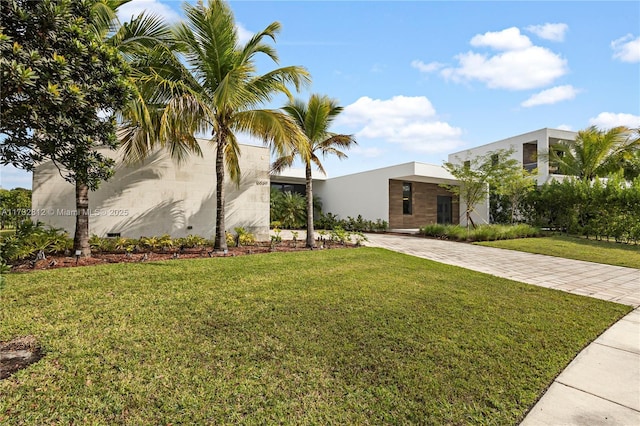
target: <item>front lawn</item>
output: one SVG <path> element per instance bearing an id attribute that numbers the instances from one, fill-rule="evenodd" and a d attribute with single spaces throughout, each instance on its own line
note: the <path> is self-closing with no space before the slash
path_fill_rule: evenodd
<path id="1" fill-rule="evenodd" d="M 555 235 L 550 237 L 507 240 L 476 243 L 476 244 L 494 247 L 548 255 L 573 259 L 640 269 L 640 246 L 612 242 L 591 240 L 584 238 L 559 235 Z"/>
<path id="2" fill-rule="evenodd" d="M 148 263 L 107 265 L 9 275 L 5 289 L 0 292 L 0 340 L 32 334 L 42 343 L 46 357 L 0 383 L 0 424 L 412 424 L 517 424 L 564 367 L 587 344 L 632 308 L 523 284 L 380 249 L 362 248 Z"/>

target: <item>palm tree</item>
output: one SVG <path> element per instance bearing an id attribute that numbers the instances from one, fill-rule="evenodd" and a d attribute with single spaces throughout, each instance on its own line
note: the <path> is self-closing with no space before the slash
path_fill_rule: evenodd
<path id="1" fill-rule="evenodd" d="M 298 156 L 305 165 L 307 217 L 307 229 L 306 246 L 312 249 L 315 245 L 314 230 L 312 180 L 311 163 L 315 164 L 321 173 L 326 174 L 321 162 L 317 154 L 321 154 L 325 157 L 330 154 L 336 155 L 339 159 L 347 158 L 346 154 L 339 149 L 348 148 L 357 143 L 352 135 L 337 134 L 329 132 L 329 128 L 333 121 L 343 108 L 337 105 L 336 101 L 324 96 L 313 94 L 306 105 L 304 101 L 298 100 L 290 103 L 283 108 L 286 113 L 293 118 L 304 134 L 305 150 L 294 149 L 290 153 L 282 155 L 272 164 L 272 171 L 278 172 L 291 165 Z"/>
<path id="2" fill-rule="evenodd" d="M 257 108 L 271 100 L 277 94 L 284 94 L 291 98 L 287 85 L 292 83 L 296 89 L 310 81 L 308 72 L 303 67 L 293 66 L 278 68 L 263 75 L 256 75 L 256 58 L 260 53 L 278 64 L 278 57 L 275 50 L 262 40 L 269 38 L 275 41 L 281 25 L 275 22 L 256 34 L 244 45 L 240 45 L 232 12 L 226 3 L 220 0 L 210 0 L 206 6 L 202 2 L 184 6 L 186 21 L 175 27 L 174 36 L 181 53 L 187 65 L 188 73 L 183 75 L 186 91 L 169 102 L 170 106 L 165 114 L 169 117 L 161 126 L 160 133 L 165 133 L 174 126 L 181 127 L 180 121 L 186 119 L 194 128 L 211 130 L 211 142 L 216 150 L 216 224 L 214 250 L 226 250 L 224 186 L 225 168 L 233 182 L 239 183 L 240 175 L 239 162 L 240 150 L 236 136 L 239 131 L 262 139 L 280 152 L 288 152 L 301 138 L 300 131 L 292 120 L 281 111 Z"/>
<path id="3" fill-rule="evenodd" d="M 606 131 L 598 129 L 595 125 L 583 130 L 579 131 L 575 141 L 564 141 L 554 146 L 546 156 L 551 164 L 556 165 L 562 174 L 576 176 L 585 181 L 592 181 L 598 177 L 605 177 L 623 170 L 628 163 L 637 153 L 640 149 L 640 138 L 626 127 L 615 127 Z"/>
<path id="4" fill-rule="evenodd" d="M 300 67 L 286 67 L 277 69 L 261 76 L 256 76 L 255 56 L 262 53 L 277 63 L 278 58 L 274 48 L 262 42 L 264 38 L 274 39 L 281 26 L 274 22 L 244 45 L 240 47 L 232 12 L 222 0 L 211 0 L 206 7 L 201 3 L 184 6 L 188 22 L 178 25 L 173 32 L 159 19 L 151 15 L 140 15 L 129 23 L 120 25 L 115 14 L 116 8 L 130 0 L 102 0 L 95 7 L 95 31 L 108 43 L 116 47 L 131 65 L 131 79 L 134 95 L 125 108 L 118 112 L 120 123 L 119 136 L 125 159 L 130 162 L 141 161 L 157 149 L 167 149 L 175 160 L 181 161 L 191 154 L 201 155 L 201 149 L 194 134 L 211 131 L 211 141 L 216 149 L 216 226 L 214 249 L 226 250 L 223 184 L 226 166 L 233 181 L 239 184 L 240 174 L 238 160 L 241 153 L 234 132 L 244 132 L 262 139 L 284 153 L 300 139 L 300 131 L 288 116 L 278 111 L 256 108 L 280 92 L 292 98 L 286 84 L 293 83 L 297 89 L 310 81 L 307 71 Z"/>
<path id="5" fill-rule="evenodd" d="M 129 82 L 133 96 L 123 109 L 115 112 L 120 121 L 119 136 L 122 141 L 126 159 L 131 161 L 141 159 L 158 145 L 168 148 L 174 157 L 181 159 L 191 152 L 199 153 L 199 147 L 193 135 L 194 129 L 188 127 L 189 121 L 183 121 L 181 126 L 170 127 L 170 131 L 160 132 L 160 124 L 164 118 L 167 99 L 175 98 L 174 94 L 186 92 L 180 79 L 170 79 L 183 68 L 171 53 L 171 33 L 169 27 L 158 17 L 144 13 L 125 23 L 120 22 L 116 14 L 117 8 L 131 0 L 100 0 L 92 5 L 90 27 L 99 40 L 112 47 L 130 64 Z M 91 256 L 91 249 L 89 243 L 89 186 L 80 179 L 76 179 L 75 185 L 76 203 L 76 224 L 74 238 L 74 250 L 80 251 L 82 256 Z M 158 72 L 166 67 L 170 72 Z"/>

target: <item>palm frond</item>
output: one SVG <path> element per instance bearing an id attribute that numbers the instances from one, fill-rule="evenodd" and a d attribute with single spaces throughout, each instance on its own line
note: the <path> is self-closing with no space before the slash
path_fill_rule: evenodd
<path id="1" fill-rule="evenodd" d="M 91 27 L 93 31 L 100 39 L 104 40 L 112 33 L 116 31 L 119 26 L 119 21 L 116 12 L 117 8 L 123 4 L 127 3 L 131 0 L 101 0 L 93 3 L 91 10 Z"/>
<path id="2" fill-rule="evenodd" d="M 295 160 L 295 154 L 291 154 L 283 156 L 276 159 L 271 165 L 270 172 L 278 174 L 287 168 L 291 167 Z"/>
<path id="3" fill-rule="evenodd" d="M 291 154 L 294 150 L 300 155 L 308 155 L 308 146 L 305 135 L 292 119 L 286 114 L 277 110 L 263 109 L 239 112 L 235 114 L 232 126 L 235 131 L 247 133 L 257 138 L 262 139 L 265 145 L 270 145 L 273 151 L 280 156 L 285 156 Z"/>
<path id="4" fill-rule="evenodd" d="M 113 36 L 106 41 L 116 47 L 125 55 L 135 53 L 145 49 L 150 49 L 159 44 L 169 45 L 171 42 L 171 34 L 170 27 L 166 25 L 161 17 L 151 14 L 143 13 L 128 22 L 123 23 Z"/>

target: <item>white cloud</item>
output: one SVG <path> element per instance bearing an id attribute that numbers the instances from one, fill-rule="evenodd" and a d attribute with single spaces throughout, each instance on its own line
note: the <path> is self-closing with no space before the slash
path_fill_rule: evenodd
<path id="1" fill-rule="evenodd" d="M 253 37 L 254 33 L 247 29 L 240 23 L 236 23 L 236 29 L 239 43 L 242 45 L 246 44 L 249 40 Z"/>
<path id="2" fill-rule="evenodd" d="M 528 32 L 529 31 L 533 33 L 539 37 L 547 40 L 560 42 L 564 41 L 565 34 L 568 30 L 568 25 L 563 23 L 547 23 L 543 25 L 532 25 L 525 28 Z"/>
<path id="3" fill-rule="evenodd" d="M 460 139 L 462 130 L 438 119 L 431 103 L 426 97 L 414 97 L 396 96 L 388 100 L 372 99 L 368 97 L 362 97 L 352 104 L 345 107 L 344 111 L 338 119 L 338 123 L 355 128 L 356 139 L 378 139 L 397 144 L 406 150 L 427 153 L 446 153 L 463 144 Z"/>
<path id="4" fill-rule="evenodd" d="M 437 62 L 432 62 L 428 64 L 426 64 L 423 62 L 419 60 L 415 60 L 410 63 L 412 67 L 417 69 L 421 72 L 428 73 L 440 70 L 441 69 L 445 66 L 444 64 Z"/>
<path id="5" fill-rule="evenodd" d="M 475 47 L 490 47 L 497 50 L 507 51 L 514 50 L 521 50 L 532 46 L 530 39 L 526 36 L 521 34 L 519 29 L 515 27 L 513 27 L 497 32 L 487 32 L 481 35 L 479 34 L 475 36 L 471 39 L 470 44 Z"/>
<path id="6" fill-rule="evenodd" d="M 640 62 L 640 36 L 633 38 L 633 35 L 629 34 L 612 42 L 611 41 L 611 46 L 614 51 L 613 58 L 618 59 L 624 62 L 632 62 L 630 63 Z"/>
<path id="7" fill-rule="evenodd" d="M 178 21 L 182 18 L 179 13 L 168 5 L 157 0 L 132 0 L 132 1 L 123 5 L 118 8 L 117 12 L 119 19 L 123 22 L 127 22 L 133 17 L 137 16 L 143 12 L 162 17 L 168 23 L 173 23 Z"/>
<path id="8" fill-rule="evenodd" d="M 533 95 L 520 105 L 524 107 L 553 104 L 566 100 L 574 99 L 576 95 L 580 92 L 579 90 L 570 85 L 564 85 L 562 86 L 557 86 L 543 91 Z"/>
<path id="9" fill-rule="evenodd" d="M 481 53 L 473 51 L 462 53 L 456 56 L 459 63 L 457 67 L 448 67 L 441 70 L 441 74 L 444 78 L 458 83 L 476 80 L 486 84 L 488 88 L 515 90 L 526 90 L 540 88 L 551 84 L 559 77 L 565 75 L 568 71 L 567 61 L 557 54 L 546 48 L 533 45 L 528 37 L 521 34 L 519 29 L 514 27 L 498 32 L 490 32 L 472 37 L 471 44 L 476 47 L 488 47 L 502 51 L 496 54 Z"/>
<path id="10" fill-rule="evenodd" d="M 571 131 L 573 130 L 572 126 L 565 124 L 561 124 L 557 126 L 554 128 L 561 130 Z"/>
<path id="11" fill-rule="evenodd" d="M 525 90 L 538 88 L 546 86 L 567 72 L 567 63 L 564 59 L 545 48 L 537 46 L 532 46 L 526 49 L 509 51 L 490 57 L 484 54 L 469 52 L 457 56 L 460 66 L 456 68 L 445 68 L 442 72 L 443 77 L 458 82 L 477 80 L 483 82 L 490 88 L 516 90 Z"/>
<path id="12" fill-rule="evenodd" d="M 597 126 L 601 128 L 608 129 L 620 126 L 625 126 L 631 128 L 640 128 L 640 116 L 626 113 L 620 113 L 602 112 L 597 117 L 589 119 L 589 124 Z"/>

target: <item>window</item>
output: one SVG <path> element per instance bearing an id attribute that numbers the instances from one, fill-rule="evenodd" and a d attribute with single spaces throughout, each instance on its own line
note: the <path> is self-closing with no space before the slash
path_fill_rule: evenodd
<path id="1" fill-rule="evenodd" d="M 286 193 L 286 192 L 295 193 L 305 196 L 306 194 L 306 184 L 296 184 L 280 183 L 276 183 L 272 182 L 270 185 L 272 189 L 275 189 L 281 192 Z"/>
<path id="2" fill-rule="evenodd" d="M 406 215 L 411 215 L 412 213 L 412 184 L 410 183 L 405 182 L 404 184 L 403 182 L 403 214 Z"/>
<path id="3" fill-rule="evenodd" d="M 121 233 L 117 232 L 119 233 L 107 233 L 107 238 L 116 238 L 121 237 Z"/>
<path id="4" fill-rule="evenodd" d="M 492 166 L 497 166 L 498 164 L 499 159 L 499 155 L 497 154 L 492 154 L 491 157 L 491 162 Z"/>
<path id="5" fill-rule="evenodd" d="M 470 169 L 471 162 L 469 161 L 471 160 L 468 160 L 464 161 L 463 165 L 465 169 Z"/>

